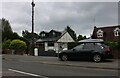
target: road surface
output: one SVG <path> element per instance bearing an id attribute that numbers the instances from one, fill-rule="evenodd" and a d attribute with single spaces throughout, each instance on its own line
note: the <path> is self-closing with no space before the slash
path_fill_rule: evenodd
<path id="1" fill-rule="evenodd" d="M 42 64 L 38 62 L 37 61 L 36 63 L 37 59 L 34 60 L 34 59 L 31 60 L 32 57 L 28 56 L 24 57 L 26 56 L 23 56 L 22 61 L 21 58 L 12 56 L 12 57 L 7 58 L 7 57 L 4 58 L 2 62 L 3 67 L 1 68 L 3 68 L 3 72 L 2 75 L 5 76 L 31 76 L 35 77 L 48 78 L 62 76 L 77 76 L 75 77 L 80 76 L 103 76 L 107 77 L 106 76 L 110 77 L 114 76 L 118 76 L 118 70 L 103 69 L 91 68 L 78 67 L 66 66 L 54 65 L 46 64 Z M 31 59 L 28 61 L 24 61 L 23 59 Z"/>

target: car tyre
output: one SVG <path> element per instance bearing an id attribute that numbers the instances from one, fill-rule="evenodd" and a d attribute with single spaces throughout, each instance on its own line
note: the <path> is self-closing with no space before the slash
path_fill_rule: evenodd
<path id="1" fill-rule="evenodd" d="M 94 54 L 93 57 L 93 61 L 97 63 L 99 63 L 101 60 L 102 59 L 100 54 Z"/>
<path id="2" fill-rule="evenodd" d="M 68 56 L 65 54 L 64 53 L 61 57 L 62 62 L 63 61 L 67 61 L 68 60 Z"/>

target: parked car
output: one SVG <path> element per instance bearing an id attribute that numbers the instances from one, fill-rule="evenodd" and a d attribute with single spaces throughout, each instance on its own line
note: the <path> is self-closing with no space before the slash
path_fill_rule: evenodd
<path id="1" fill-rule="evenodd" d="M 111 54 L 109 46 L 108 46 L 104 44 L 103 45 L 103 40 L 97 39 L 88 39 L 80 41 L 81 44 L 77 46 L 72 49 L 68 50 L 65 50 L 61 52 L 58 54 L 58 58 L 63 61 L 65 61 L 73 59 L 84 59 L 93 60 L 95 62 L 99 62 L 105 59 L 109 59 L 112 58 L 112 54 Z"/>

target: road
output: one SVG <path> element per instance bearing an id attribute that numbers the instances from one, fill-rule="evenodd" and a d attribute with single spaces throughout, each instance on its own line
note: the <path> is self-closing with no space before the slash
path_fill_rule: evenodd
<path id="1" fill-rule="evenodd" d="M 118 76 L 118 71 L 116 70 L 103 69 L 91 68 L 78 67 L 66 66 L 55 65 L 45 64 L 44 62 L 44 64 L 37 62 L 36 63 L 37 59 L 32 59 L 32 57 L 28 56 L 24 57 L 26 56 L 23 56 L 22 61 L 21 58 L 12 56 L 13 57 L 4 57 L 5 59 L 4 58 L 2 62 L 3 74 L 1 75 L 6 76 L 31 76 L 45 78 L 49 78 L 54 77 L 56 78 L 58 76 L 112 76 L 110 77 L 114 76 Z M 23 59 L 26 59 L 30 61 L 24 61 Z"/>

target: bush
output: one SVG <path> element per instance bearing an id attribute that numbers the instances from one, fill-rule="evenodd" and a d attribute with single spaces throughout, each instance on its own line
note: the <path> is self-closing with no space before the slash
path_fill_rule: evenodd
<path id="1" fill-rule="evenodd" d="M 105 42 L 105 44 L 106 44 L 113 50 L 119 49 L 118 48 L 118 42 Z"/>
<path id="2" fill-rule="evenodd" d="M 9 48 L 11 41 L 12 40 L 7 40 L 3 42 L 2 47 L 4 49 L 9 49 Z"/>
<path id="3" fill-rule="evenodd" d="M 12 40 L 10 44 L 10 49 L 17 50 L 25 50 L 27 47 L 26 43 L 24 41 L 16 39 L 17 40 Z"/>

